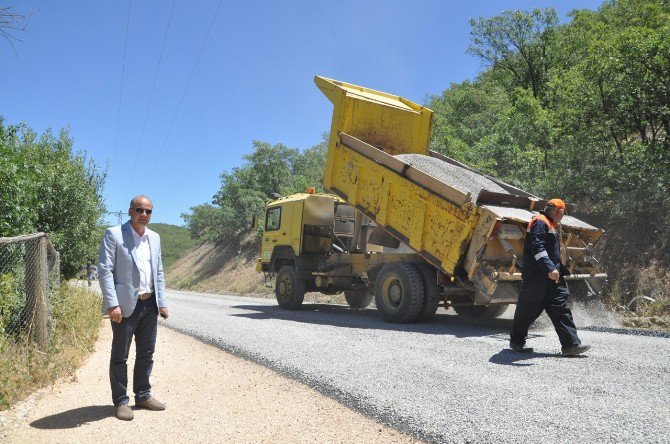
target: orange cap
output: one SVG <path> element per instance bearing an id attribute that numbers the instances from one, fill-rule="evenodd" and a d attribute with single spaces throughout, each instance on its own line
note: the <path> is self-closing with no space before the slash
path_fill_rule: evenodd
<path id="1" fill-rule="evenodd" d="M 552 199 L 547 202 L 547 206 L 550 206 L 555 207 L 559 209 L 566 210 L 566 206 L 564 201 L 558 198 L 553 198 L 555 199 Z"/>

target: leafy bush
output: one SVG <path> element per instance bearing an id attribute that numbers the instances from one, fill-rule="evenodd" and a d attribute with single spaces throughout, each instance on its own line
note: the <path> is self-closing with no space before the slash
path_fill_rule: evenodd
<path id="1" fill-rule="evenodd" d="M 50 129 L 39 136 L 24 124 L 5 126 L 4 121 L 0 116 L 0 236 L 12 236 L 40 232 L 47 232 L 61 256 L 61 273 L 66 277 L 73 277 L 88 258 L 97 256 L 98 239 L 96 229 L 104 209 L 102 201 L 102 189 L 105 176 L 85 154 L 73 152 L 73 139 L 65 128 L 56 137 Z"/>
<path id="2" fill-rule="evenodd" d="M 23 280 L 17 280 L 14 274 L 10 273 L 0 274 L 0 341 L 4 341 L 9 335 L 17 333 L 20 329 L 21 315 L 25 304 L 17 284 Z"/>

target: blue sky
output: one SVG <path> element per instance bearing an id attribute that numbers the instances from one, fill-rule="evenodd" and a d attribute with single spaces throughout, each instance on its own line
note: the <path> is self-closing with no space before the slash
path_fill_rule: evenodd
<path id="1" fill-rule="evenodd" d="M 242 164 L 242 156 L 251 151 L 253 139 L 303 150 L 320 142 L 322 133 L 329 129 L 332 107 L 312 82 L 316 74 L 393 93 L 418 102 L 449 87 L 450 83 L 473 79 L 481 68 L 479 61 L 465 52 L 469 43 L 469 18 L 496 15 L 504 9 L 526 9 L 554 6 L 564 21 L 572 8 L 597 8 L 601 1 L 448 1 L 444 0 L 328 1 L 255 1 L 222 2 L 178 113 L 172 120 L 220 0 L 175 1 L 169 32 L 165 33 L 173 0 L 132 0 L 125 61 L 123 56 L 129 1 L 26 1 L 0 1 L 3 6 L 15 4 L 15 12 L 35 11 L 26 34 L 20 36 L 26 43 L 16 45 L 18 58 L 4 40 L 0 42 L 0 113 L 8 124 L 23 122 L 37 131 L 70 127 L 76 150 L 83 150 L 109 173 L 104 194 L 109 211 L 127 210 L 129 198 L 137 194 L 148 194 L 156 207 L 152 222 L 183 223 L 180 214 L 195 205 L 208 202 L 220 187 L 220 174 Z M 157 78 L 156 73 L 164 38 L 165 46 Z M 156 83 L 150 108 L 149 101 L 155 77 Z M 116 217 L 109 215 L 107 222 L 116 223 Z M 123 94 L 118 108 L 123 75 Z"/>

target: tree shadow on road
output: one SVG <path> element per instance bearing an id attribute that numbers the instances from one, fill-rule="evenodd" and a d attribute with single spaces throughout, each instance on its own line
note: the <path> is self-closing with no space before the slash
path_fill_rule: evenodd
<path id="1" fill-rule="evenodd" d="M 473 319 L 448 313 L 444 310 L 440 309 L 435 319 L 429 323 L 395 324 L 384 322 L 375 310 L 371 309 L 359 310 L 353 310 L 346 306 L 326 304 L 303 304 L 300 310 L 284 310 L 277 306 L 271 305 L 252 305 L 235 305 L 233 308 L 252 312 L 231 315 L 255 320 L 278 319 L 295 322 L 351 328 L 411 332 L 430 335 L 451 335 L 458 338 L 491 336 L 501 334 L 508 334 L 511 329 L 512 320 L 500 318 Z"/>
<path id="2" fill-rule="evenodd" d="M 67 429 L 79 427 L 87 423 L 96 422 L 114 415 L 115 411 L 113 405 L 96 405 L 77 408 L 45 417 L 31 422 L 29 426 L 40 429 Z"/>

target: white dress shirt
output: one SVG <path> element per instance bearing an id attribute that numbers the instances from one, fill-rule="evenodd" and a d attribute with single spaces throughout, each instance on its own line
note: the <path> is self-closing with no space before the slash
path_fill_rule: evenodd
<path id="1" fill-rule="evenodd" d="M 148 236 L 146 233 L 141 236 L 132 229 L 134 242 L 136 251 L 137 265 L 140 276 L 140 284 L 138 290 L 139 295 L 153 292 L 153 283 L 151 263 L 151 254 Z"/>

